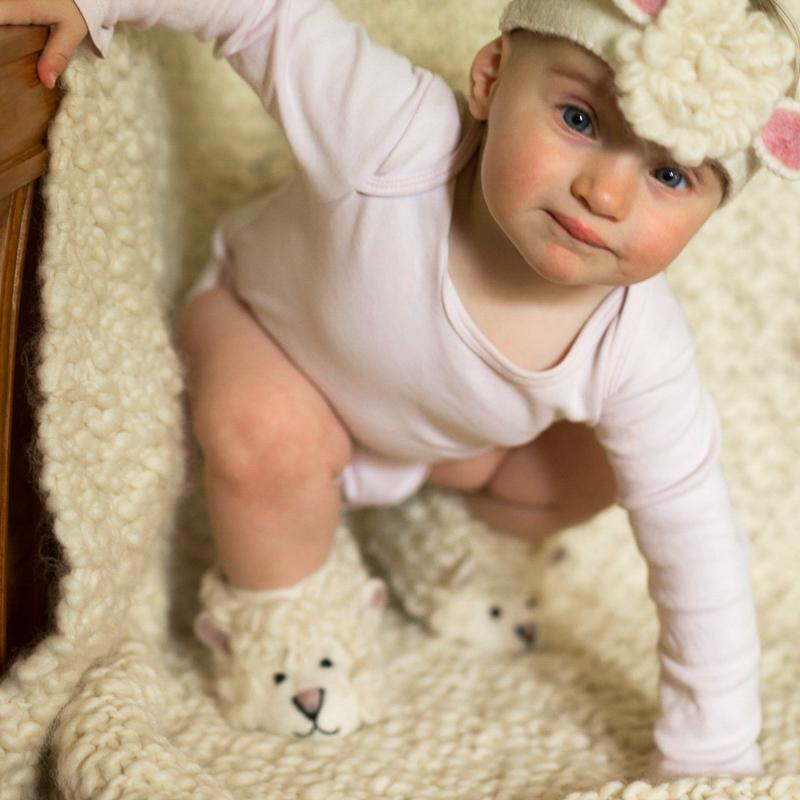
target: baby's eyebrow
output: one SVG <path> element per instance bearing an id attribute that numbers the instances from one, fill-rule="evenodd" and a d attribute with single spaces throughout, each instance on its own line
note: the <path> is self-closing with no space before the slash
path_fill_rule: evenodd
<path id="1" fill-rule="evenodd" d="M 579 69 L 566 65 L 558 65 L 547 68 L 546 74 L 564 77 L 583 84 L 588 88 L 597 93 L 612 97 L 618 97 L 619 94 L 615 86 L 604 77 L 593 79 Z"/>

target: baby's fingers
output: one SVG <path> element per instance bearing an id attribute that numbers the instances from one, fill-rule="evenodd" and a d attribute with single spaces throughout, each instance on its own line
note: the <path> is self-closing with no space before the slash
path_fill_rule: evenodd
<path id="1" fill-rule="evenodd" d="M 52 28 L 48 40 L 37 65 L 39 77 L 43 84 L 49 88 L 53 88 L 58 77 L 66 67 L 78 46 L 87 34 L 87 29 L 81 18 L 81 25 L 63 23 Z"/>
<path id="2" fill-rule="evenodd" d="M 73 0 L 0 0 L 0 25 L 48 25 L 51 29 L 49 37 L 38 63 L 37 68 L 40 79 L 49 88 L 53 87 L 57 78 L 65 68 L 78 45 L 88 33 L 88 29 L 81 13 Z"/>

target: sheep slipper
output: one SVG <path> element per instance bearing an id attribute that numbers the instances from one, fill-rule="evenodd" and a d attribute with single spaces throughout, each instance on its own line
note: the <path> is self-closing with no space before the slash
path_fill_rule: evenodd
<path id="1" fill-rule="evenodd" d="M 435 635 L 461 642 L 486 653 L 515 653 L 531 651 L 541 645 L 545 579 L 553 573 L 552 566 L 564 559 L 566 550 L 553 540 L 535 544 L 499 532 L 471 514 L 462 495 L 437 489 L 425 489 L 399 506 L 367 509 L 354 512 L 353 528 L 371 568 L 385 577 L 394 595 L 408 616 L 421 622 Z"/>
<path id="2" fill-rule="evenodd" d="M 230 725 L 238 729 L 261 730 L 286 736 L 330 741 L 348 735 L 365 723 L 376 721 L 380 717 L 382 689 L 382 660 L 377 632 L 386 602 L 386 587 L 382 580 L 369 577 L 347 529 L 341 526 L 336 533 L 331 555 L 323 567 L 290 588 L 271 591 L 246 590 L 232 586 L 217 567 L 210 569 L 203 577 L 200 592 L 202 609 L 195 619 L 195 633 L 210 649 L 214 682 L 219 704 Z"/>

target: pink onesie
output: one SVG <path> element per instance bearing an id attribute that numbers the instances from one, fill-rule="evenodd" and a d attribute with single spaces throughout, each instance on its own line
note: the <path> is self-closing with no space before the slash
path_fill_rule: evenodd
<path id="1" fill-rule="evenodd" d="M 611 293 L 587 321 L 566 357 L 555 368 L 537 373 L 520 368 L 499 352 L 470 318 L 449 277 L 447 253 L 455 177 L 480 145 L 483 126 L 470 118 L 462 99 L 440 78 L 368 39 L 362 26 L 344 20 L 330 0 L 77 0 L 98 50 L 106 53 L 117 21 L 128 20 L 140 27 L 159 24 L 217 41 L 215 55 L 226 58 L 260 96 L 266 109 L 281 124 L 302 170 L 280 190 L 225 215 L 214 233 L 214 256 L 195 290 L 224 283 L 243 299 L 261 323 L 324 393 L 357 443 L 357 452 L 342 481 L 349 504 L 396 502 L 414 492 L 425 479 L 430 464 L 531 441 L 556 420 L 567 419 L 593 425 L 617 475 L 620 503 L 627 509 L 638 546 L 649 566 L 649 589 L 660 616 L 660 714 L 654 731 L 664 771 L 759 771 L 758 639 L 749 576 L 747 538 L 734 516 L 718 462 L 719 430 L 715 409 L 695 370 L 691 335 L 684 316 L 663 275 Z"/>

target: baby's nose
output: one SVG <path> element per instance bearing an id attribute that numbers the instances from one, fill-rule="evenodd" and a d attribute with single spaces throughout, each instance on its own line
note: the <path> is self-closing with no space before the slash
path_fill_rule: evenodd
<path id="1" fill-rule="evenodd" d="M 602 156 L 597 156 L 576 178 L 572 186 L 573 194 L 583 201 L 588 209 L 595 215 L 619 222 L 629 214 L 636 184 L 639 179 L 641 168 L 636 156 L 632 154 L 608 153 Z"/>
<path id="2" fill-rule="evenodd" d="M 516 626 L 515 631 L 516 635 L 522 640 L 526 647 L 533 647 L 536 640 L 536 627 L 534 623 L 526 623 Z"/>
<path id="3" fill-rule="evenodd" d="M 303 690 L 292 698 L 293 704 L 309 719 L 314 720 L 318 714 L 322 706 L 324 699 L 324 689 L 316 687 Z"/>

